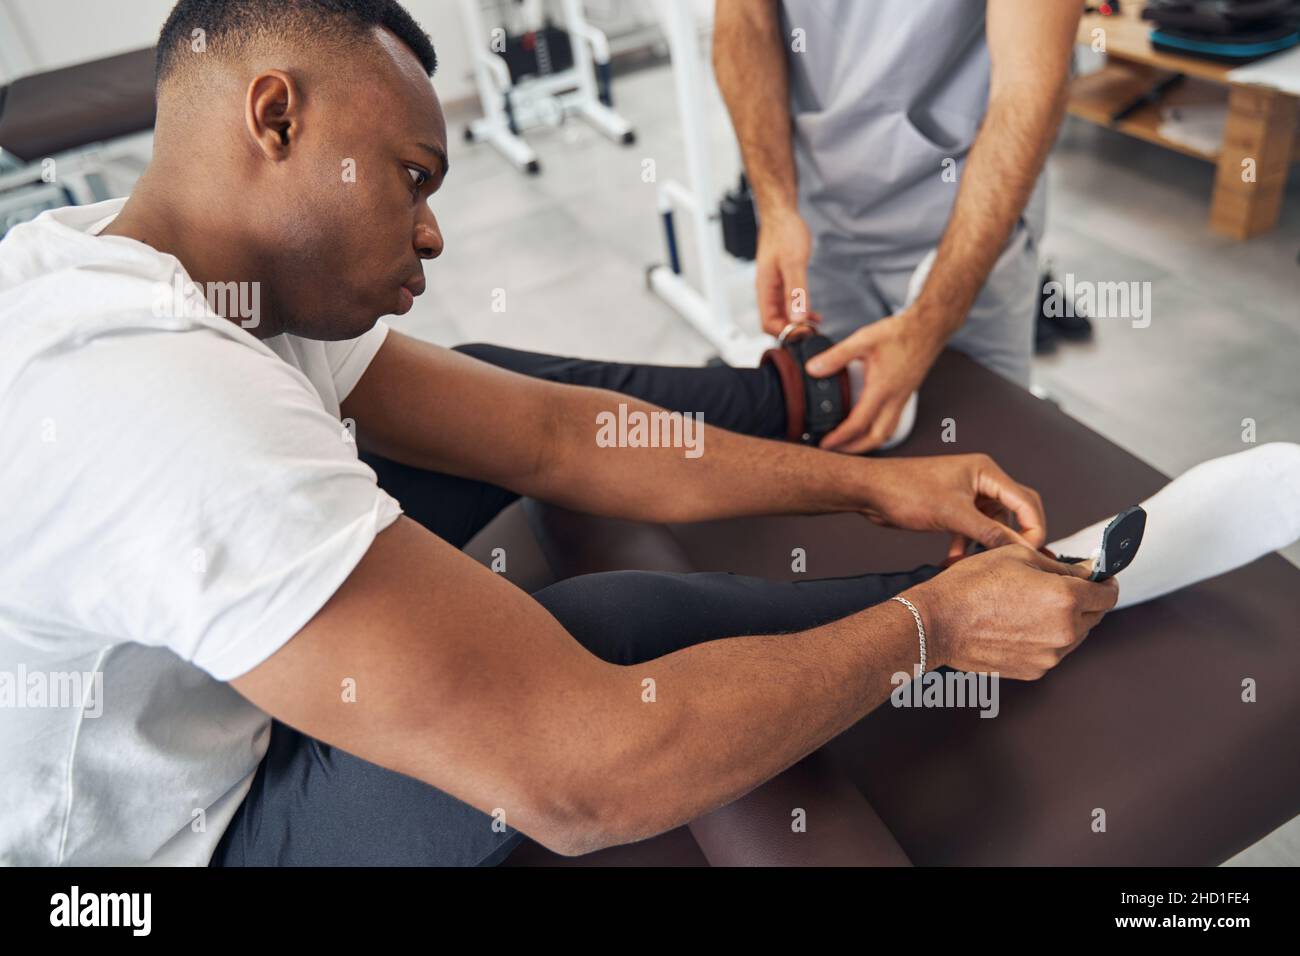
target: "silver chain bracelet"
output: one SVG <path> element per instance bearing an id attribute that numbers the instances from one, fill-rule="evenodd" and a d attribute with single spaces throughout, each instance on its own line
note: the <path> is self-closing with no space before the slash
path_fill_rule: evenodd
<path id="1" fill-rule="evenodd" d="M 920 666 L 919 676 L 926 674 L 927 661 L 925 629 L 920 615 L 915 606 L 906 598 L 899 596 L 895 596 L 891 599 L 904 605 L 911 613 L 916 623 L 918 631 Z"/>

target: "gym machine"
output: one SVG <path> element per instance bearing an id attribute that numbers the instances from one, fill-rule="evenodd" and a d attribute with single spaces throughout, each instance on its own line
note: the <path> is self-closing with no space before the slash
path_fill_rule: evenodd
<path id="1" fill-rule="evenodd" d="M 776 340 L 760 331 L 754 294 L 754 255 L 757 233 L 752 197 L 743 176 L 737 189 L 717 204 L 709 151 L 709 128 L 702 101 L 705 90 L 695 6 L 690 0 L 661 0 L 659 8 L 670 50 L 686 156 L 687 185 L 674 180 L 663 181 L 658 188 L 658 205 L 667 245 L 668 263 L 649 267 L 646 278 L 648 287 L 680 314 L 717 349 L 722 359 L 732 366 L 755 367 L 763 354 Z M 697 262 L 698 285 L 691 283 L 682 265 L 677 230 L 679 218 L 687 222 Z M 741 314 L 733 304 L 748 303 L 748 309 Z"/>
<path id="2" fill-rule="evenodd" d="M 474 77 L 485 116 L 466 127 L 466 141 L 490 143 L 518 168 L 533 176 L 542 170 L 536 153 L 522 137 L 525 130 L 542 125 L 558 125 L 570 114 L 578 115 L 611 140 L 626 145 L 635 143 L 635 134 L 629 123 L 612 108 L 609 43 L 604 33 L 585 20 L 580 0 L 560 0 L 563 22 L 559 26 L 547 15 L 544 0 L 494 0 L 499 25 L 488 29 L 481 0 L 460 0 L 463 20 L 473 55 Z"/>

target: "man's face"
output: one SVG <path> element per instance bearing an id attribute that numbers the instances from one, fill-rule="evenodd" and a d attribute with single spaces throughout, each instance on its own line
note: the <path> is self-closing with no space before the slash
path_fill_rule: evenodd
<path id="1" fill-rule="evenodd" d="M 414 54 L 387 31 L 377 30 L 383 51 L 355 82 L 328 85 L 317 97 L 305 97 L 302 129 L 294 154 L 276 179 L 277 193 L 267 200 L 277 205 L 278 247 L 272 254 L 271 303 L 282 330 L 309 338 L 328 340 L 352 338 L 370 329 L 382 315 L 405 313 L 425 287 L 422 259 L 438 257 L 444 243 L 428 201 L 446 177 L 446 126 L 437 96 Z"/>

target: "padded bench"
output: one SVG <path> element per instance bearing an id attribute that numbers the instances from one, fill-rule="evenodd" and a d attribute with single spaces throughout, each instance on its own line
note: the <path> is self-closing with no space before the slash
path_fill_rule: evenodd
<path id="1" fill-rule="evenodd" d="M 0 148 L 28 163 L 94 143 L 107 141 L 150 130 L 155 120 L 153 47 L 23 77 L 0 89 Z"/>
<path id="2" fill-rule="evenodd" d="M 35 216 L 39 211 L 72 202 L 83 204 L 110 198 L 116 188 L 107 178 L 109 165 L 123 163 L 139 168 L 147 157 L 155 116 L 154 83 L 154 49 L 149 48 L 22 77 L 0 88 L 0 237 L 12 225 Z M 47 159 L 56 165 L 47 170 Z"/>
<path id="3" fill-rule="evenodd" d="M 1300 813 L 1300 764 L 1295 750 L 1300 726 L 1300 571 L 1275 553 L 1227 575 L 1104 618 L 1083 647 L 1039 682 L 1002 681 L 999 716 L 983 720 L 975 709 L 898 709 L 885 704 L 824 747 L 817 757 L 863 794 L 916 865 L 1217 865 Z M 596 519 L 526 502 L 505 511 L 467 549 L 480 559 L 504 546 L 511 580 L 530 590 L 570 574 L 621 568 L 719 570 L 791 580 L 791 548 L 806 549 L 808 578 L 905 569 L 943 559 L 947 537 L 881 529 L 854 515 L 756 518 L 667 527 Z M 1162 488 L 1167 478 L 1075 420 L 957 353 L 946 351 L 921 389 L 916 432 L 891 454 L 919 456 L 984 451 L 1043 496 L 1049 519 L 1049 541 L 1114 513 Z M 708 860 L 685 827 L 639 843 L 568 860 L 526 842 L 507 865 L 705 865 Z M 820 825 L 833 839 L 788 841 L 778 860 L 812 865 L 841 861 L 826 849 L 853 837 L 849 822 L 809 811 L 809 834 Z M 798 780 L 772 799 L 772 833 L 789 830 L 790 808 L 826 798 Z M 941 443 L 941 420 L 955 419 L 957 442 Z M 1106 832 L 1093 832 L 1094 808 L 1105 809 Z M 1257 702 L 1243 702 L 1243 680 L 1257 684 Z"/>

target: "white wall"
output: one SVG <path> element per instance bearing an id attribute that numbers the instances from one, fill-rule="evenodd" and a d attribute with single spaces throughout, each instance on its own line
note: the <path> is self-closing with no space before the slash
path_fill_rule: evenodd
<path id="1" fill-rule="evenodd" d="M 152 45 L 175 0 L 0 0 L 0 80 L 8 80 L 19 74 L 62 67 Z M 433 39 L 441 64 L 434 84 L 444 102 L 475 94 L 470 77 L 470 58 L 456 0 L 404 0 L 404 5 Z"/>
<path id="2" fill-rule="evenodd" d="M 4 40 L 5 66 L 16 71 L 26 72 L 57 68 L 153 45 L 173 0 L 0 0 L 0 4 L 13 26 L 15 44 Z M 9 59 L 26 60 L 10 67 Z"/>
<path id="3" fill-rule="evenodd" d="M 457 0 L 401 0 L 404 6 L 432 39 L 439 59 L 439 68 L 434 80 L 435 88 L 444 103 L 478 95 L 472 79 L 472 60 Z M 483 38 L 482 43 L 487 44 L 487 38 Z"/>

